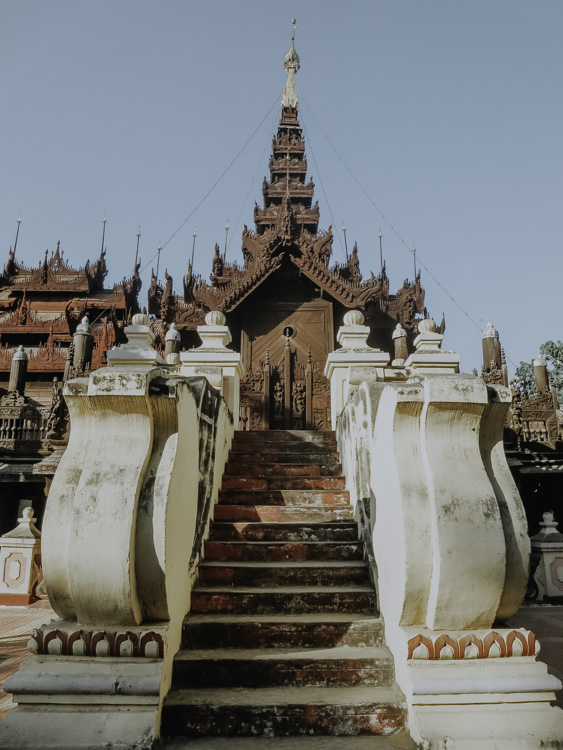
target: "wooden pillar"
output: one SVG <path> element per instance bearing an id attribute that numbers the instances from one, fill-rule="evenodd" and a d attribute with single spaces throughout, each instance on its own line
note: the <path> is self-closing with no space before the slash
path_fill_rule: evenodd
<path id="1" fill-rule="evenodd" d="M 263 429 L 268 430 L 270 429 L 270 421 L 271 377 L 269 349 L 267 347 L 263 370 L 263 380 L 264 384 L 263 401 Z"/>
<path id="2" fill-rule="evenodd" d="M 284 423 L 285 429 L 290 429 L 291 427 L 292 404 L 291 371 L 291 352 L 289 338 L 287 336 L 286 341 L 284 355 Z"/>
<path id="3" fill-rule="evenodd" d="M 313 429 L 313 367 L 311 349 L 310 343 L 308 347 L 308 352 L 306 372 L 306 402 L 305 425 L 305 429 Z"/>

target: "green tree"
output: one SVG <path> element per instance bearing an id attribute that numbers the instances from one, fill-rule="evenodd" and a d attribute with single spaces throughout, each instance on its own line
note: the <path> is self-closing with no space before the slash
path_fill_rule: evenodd
<path id="1" fill-rule="evenodd" d="M 557 393 L 559 403 L 563 404 L 563 341 L 547 341 L 540 346 L 540 351 L 546 359 L 549 378 Z M 537 391 L 534 372 L 533 359 L 529 362 L 525 362 L 521 361 L 515 372 L 515 377 L 522 390 L 531 396 L 536 395 Z"/>

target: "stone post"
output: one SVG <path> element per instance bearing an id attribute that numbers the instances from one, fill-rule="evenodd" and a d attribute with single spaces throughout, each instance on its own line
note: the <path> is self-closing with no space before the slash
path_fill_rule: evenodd
<path id="1" fill-rule="evenodd" d="M 383 379 L 385 367 L 388 363 L 390 358 L 389 354 L 368 346 L 367 341 L 370 331 L 369 327 L 364 325 L 364 317 L 360 310 L 349 310 L 344 317 L 344 324 L 337 333 L 337 340 L 342 348 L 329 354 L 326 364 L 324 374 L 330 381 L 331 393 L 331 423 L 332 429 L 336 429 L 336 422 L 342 411 L 351 391 L 352 370 L 361 370 L 365 374 L 359 376 L 360 379 L 369 379 L 366 370 L 370 370 L 371 379 Z M 358 381 L 358 372 L 353 377 L 354 381 Z"/>
<path id="2" fill-rule="evenodd" d="M 404 328 L 398 323 L 393 333 L 392 337 L 394 345 L 394 359 L 392 363 L 393 366 L 403 366 L 408 357 L 407 334 Z"/>
<path id="3" fill-rule="evenodd" d="M 206 325 L 198 326 L 197 330 L 202 342 L 201 346 L 180 354 L 182 376 L 205 376 L 209 383 L 221 393 L 233 417 L 235 429 L 239 429 L 240 391 L 240 379 L 245 375 L 240 354 L 227 348 L 232 339 L 229 329 L 225 324 L 226 320 L 224 314 L 219 311 L 210 311 L 205 317 Z"/>
<path id="4" fill-rule="evenodd" d="M 117 348 L 111 350 L 107 352 L 108 367 L 134 368 L 143 367 L 158 367 L 165 364 L 165 361 L 153 347 L 155 337 L 150 328 L 150 319 L 146 314 L 142 313 L 132 316 L 132 324 L 124 329 L 127 337 L 127 343 Z"/>
<path id="5" fill-rule="evenodd" d="M 484 366 L 488 371 L 491 366 L 491 361 L 495 360 L 496 366 L 500 368 L 501 362 L 501 350 L 498 332 L 497 331 L 491 322 L 488 322 L 485 329 L 482 334 L 482 339 L 483 361 Z"/>
<path id="6" fill-rule="evenodd" d="M 442 351 L 440 347 L 444 336 L 436 332 L 436 323 L 430 319 L 423 319 L 418 326 L 419 334 L 415 340 L 415 351 L 407 360 L 405 365 L 418 373 L 454 374 L 459 372 L 460 355 L 456 354 L 452 351 Z"/>
<path id="7" fill-rule="evenodd" d="M 531 538 L 531 544 L 532 552 L 540 555 L 540 562 L 534 574 L 534 580 L 538 588 L 538 600 L 542 601 L 545 597 L 563 597 L 563 535 L 557 531 L 558 523 L 555 521 L 553 511 L 543 513 L 543 520 L 540 524 L 541 530 Z"/>
<path id="8" fill-rule="evenodd" d="M 12 359 L 9 382 L 8 389 L 9 392 L 17 392 L 23 395 L 25 391 L 26 379 L 28 360 L 28 356 L 25 351 L 23 345 L 20 345 L 18 349 L 14 354 Z"/>
<path id="9" fill-rule="evenodd" d="M 181 337 L 179 332 L 176 327 L 176 323 L 172 322 L 168 331 L 165 337 L 165 358 L 167 359 L 169 354 L 179 353 L 180 349 L 181 341 Z"/>
<path id="10" fill-rule="evenodd" d="M 85 315 L 78 326 L 73 337 L 74 347 L 72 367 L 83 372 L 89 369 L 91 363 L 94 339 L 88 316 Z"/>
<path id="11" fill-rule="evenodd" d="M 547 363 L 545 358 L 540 352 L 533 361 L 536 384 L 538 393 L 546 393 L 550 391 L 547 369 Z"/>
<path id="12" fill-rule="evenodd" d="M 24 606 L 35 600 L 35 588 L 38 582 L 39 571 L 41 566 L 41 534 L 34 524 L 37 519 L 33 517 L 33 508 L 28 507 L 23 510 L 22 517 L 18 519 L 19 524 L 15 529 L 0 537 L 0 605 Z"/>

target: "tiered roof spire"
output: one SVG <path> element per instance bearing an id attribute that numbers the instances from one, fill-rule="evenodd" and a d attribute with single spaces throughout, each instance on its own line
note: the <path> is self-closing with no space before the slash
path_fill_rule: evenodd
<path id="1" fill-rule="evenodd" d="M 271 157 L 269 162 L 270 180 L 264 180 L 263 186 L 264 208 L 255 207 L 254 217 L 257 235 L 263 235 L 268 229 L 274 229 L 279 222 L 282 215 L 291 210 L 293 222 L 298 233 L 303 229 L 314 235 L 318 232 L 319 212 L 318 204 L 312 205 L 314 190 L 314 185 L 312 179 L 306 184 L 307 164 L 305 153 L 305 145 L 297 115 L 297 91 L 295 87 L 294 75 L 300 67 L 299 57 L 294 47 L 295 19 L 293 19 L 292 45 L 284 60 L 284 66 L 288 74 L 287 80 L 282 99 L 282 113 L 276 136 L 273 140 Z"/>
<path id="2" fill-rule="evenodd" d="M 295 30 L 297 27 L 295 17 L 292 20 L 293 27 L 291 48 L 284 58 L 284 68 L 287 72 L 287 79 L 285 88 L 282 97 L 282 107 L 297 108 L 298 95 L 294 77 L 295 73 L 300 69 L 300 59 L 294 47 Z"/>

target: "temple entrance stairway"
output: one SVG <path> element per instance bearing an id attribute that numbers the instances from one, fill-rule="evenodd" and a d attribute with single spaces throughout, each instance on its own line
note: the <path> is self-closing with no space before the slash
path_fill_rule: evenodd
<path id="1" fill-rule="evenodd" d="M 341 470 L 334 432 L 296 431 L 236 432 L 193 594 L 191 610 L 184 623 L 182 644 L 174 662 L 172 687 L 163 705 L 162 732 L 164 747 L 208 748 L 291 747 L 339 748 L 345 736 L 347 748 L 415 748 L 405 728 L 406 714 L 403 697 L 395 685 L 391 655 L 384 643 L 382 622 L 377 611 L 376 592 L 369 575 Z"/>

